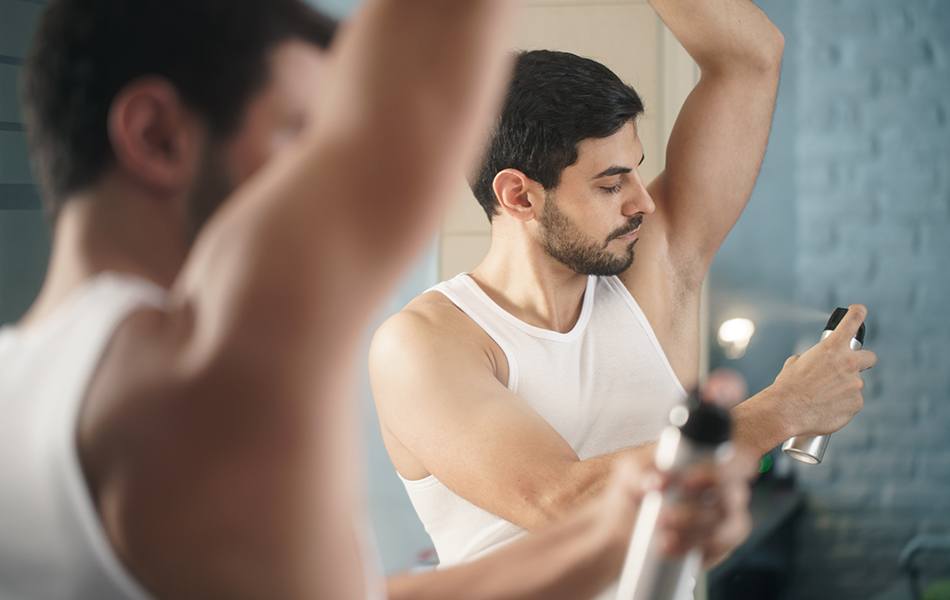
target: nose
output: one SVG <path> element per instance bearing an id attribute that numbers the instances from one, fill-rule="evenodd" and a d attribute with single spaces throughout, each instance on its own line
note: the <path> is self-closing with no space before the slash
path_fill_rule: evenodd
<path id="1" fill-rule="evenodd" d="M 630 196 L 626 198 L 622 207 L 622 214 L 626 217 L 631 217 L 639 213 L 648 214 L 652 214 L 655 210 L 655 204 L 650 194 L 639 178 L 640 177 L 636 177 L 636 184 L 631 191 Z"/>

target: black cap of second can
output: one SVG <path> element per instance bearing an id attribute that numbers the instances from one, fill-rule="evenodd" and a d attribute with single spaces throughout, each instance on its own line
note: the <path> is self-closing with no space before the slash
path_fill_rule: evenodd
<path id="1" fill-rule="evenodd" d="M 834 310 L 825 327 L 825 330 L 834 330 L 845 316 L 849 312 L 847 308 L 838 307 Z M 864 345 L 866 327 L 864 323 L 862 323 L 859 328 L 854 338 L 863 345 Z"/>
<path id="2" fill-rule="evenodd" d="M 683 435 L 696 443 L 706 445 L 719 445 L 729 440 L 731 436 L 732 424 L 730 415 L 728 411 L 716 405 L 704 402 L 690 406 L 686 422 L 679 426 Z"/>

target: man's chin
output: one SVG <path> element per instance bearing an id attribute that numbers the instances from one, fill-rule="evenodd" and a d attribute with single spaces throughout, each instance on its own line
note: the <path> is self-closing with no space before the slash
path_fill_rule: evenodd
<path id="1" fill-rule="evenodd" d="M 617 276 L 629 269 L 633 262 L 634 258 L 632 252 L 627 259 L 614 262 L 597 265 L 591 265 L 589 268 L 582 271 L 575 269 L 579 274 L 600 276 L 604 277 Z"/>
<path id="2" fill-rule="evenodd" d="M 612 271 L 611 275 L 619 275 L 623 273 L 629 269 L 632 265 L 634 261 L 635 255 L 632 246 L 635 240 L 631 245 L 628 255 L 611 270 Z"/>

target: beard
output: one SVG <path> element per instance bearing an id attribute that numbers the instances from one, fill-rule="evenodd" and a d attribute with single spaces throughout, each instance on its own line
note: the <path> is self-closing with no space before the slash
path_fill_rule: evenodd
<path id="1" fill-rule="evenodd" d="M 626 225 L 612 232 L 604 242 L 598 242 L 587 237 L 557 207 L 554 194 L 548 193 L 546 197 L 545 208 L 539 218 L 541 243 L 546 253 L 577 273 L 586 275 L 607 276 L 619 275 L 630 267 L 634 259 L 634 246 L 637 240 L 632 241 L 623 253 L 617 254 L 607 249 L 611 241 L 636 229 L 642 221 L 642 215 L 637 215 Z"/>
<path id="2" fill-rule="evenodd" d="M 204 151 L 196 180 L 187 200 L 187 220 L 186 224 L 189 243 L 193 243 L 199 232 L 224 201 L 229 197 L 236 187 L 230 176 L 222 158 L 226 155 L 224 148 L 216 144 L 208 144 Z"/>

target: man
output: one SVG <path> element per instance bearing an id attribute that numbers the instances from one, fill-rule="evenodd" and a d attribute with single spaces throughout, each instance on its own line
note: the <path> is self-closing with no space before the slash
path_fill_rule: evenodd
<path id="1" fill-rule="evenodd" d="M 502 86 L 508 3 L 495 0 L 370 0 L 331 54 L 326 53 L 335 25 L 296 0 L 53 0 L 44 14 L 25 71 L 23 97 L 34 160 L 54 222 L 54 248 L 43 290 L 21 323 L 0 332 L 0 594 L 4 598 L 353 598 L 377 595 L 379 584 L 358 539 L 362 523 L 350 385 L 354 349 L 371 313 L 431 230 L 450 175 L 472 156 Z M 392 581 L 393 597 L 585 597 L 615 578 L 645 473 L 632 465 L 608 493 L 558 527 L 511 547 L 497 559 L 419 578 Z M 694 507 L 665 530 L 674 539 L 711 533 L 724 512 L 741 529 L 744 514 L 735 509 Z M 693 473 L 693 487 L 722 494 L 739 486 L 709 469 Z"/>
<path id="2" fill-rule="evenodd" d="M 783 36 L 750 0 L 651 0 L 651 5 L 701 68 L 701 79 L 684 104 L 668 142 L 666 170 L 647 186 L 636 170 L 644 158 L 635 118 L 644 110 L 638 95 L 601 64 L 566 53 L 538 51 L 519 54 L 513 81 L 473 190 L 492 224 L 491 248 L 478 266 L 418 297 L 377 331 L 371 350 L 371 374 L 383 435 L 391 457 L 444 565 L 479 557 L 521 535 L 557 520 L 602 489 L 612 464 L 626 456 L 649 453 L 670 408 L 680 402 L 698 378 L 700 288 L 715 253 L 748 201 L 765 151 L 779 78 Z M 867 311 L 854 305 L 834 336 L 786 364 L 773 386 L 733 409 L 737 441 L 759 455 L 792 435 L 830 433 L 845 425 L 862 406 L 860 371 L 876 362 L 872 352 L 851 353 L 848 343 Z"/>

